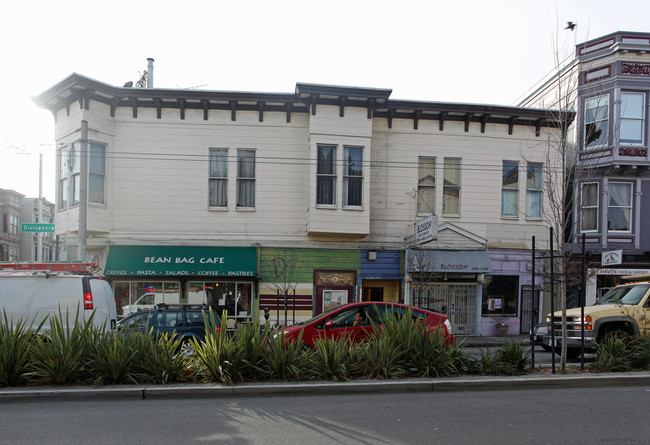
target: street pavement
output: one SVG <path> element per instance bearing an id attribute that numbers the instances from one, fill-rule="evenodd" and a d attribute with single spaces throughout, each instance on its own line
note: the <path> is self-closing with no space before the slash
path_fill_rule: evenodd
<path id="1" fill-rule="evenodd" d="M 125 385 L 103 386 L 86 385 L 74 386 L 35 386 L 0 389 L 0 403 L 7 401 L 60 400 L 123 400 L 237 397 L 320 394 L 341 394 L 383 392 L 436 392 L 565 388 L 584 388 L 608 386 L 635 386 L 650 385 L 650 372 L 606 373 L 582 372 L 556 373 L 543 372 L 518 376 L 463 376 L 432 378 L 417 378 L 394 380 L 356 380 L 344 382 L 321 381 L 299 382 L 257 382 L 232 385 L 212 384 Z M 498 347 L 502 342 L 514 339 L 528 342 L 529 336 L 514 336 L 512 337 L 467 337 L 463 343 L 467 348 Z"/>

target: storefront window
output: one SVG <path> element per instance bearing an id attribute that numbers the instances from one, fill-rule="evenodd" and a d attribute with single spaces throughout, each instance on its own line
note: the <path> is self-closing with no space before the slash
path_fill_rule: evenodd
<path id="1" fill-rule="evenodd" d="M 206 303 L 219 315 L 226 311 L 228 317 L 250 317 L 252 304 L 251 298 L 252 294 L 252 283 L 218 282 L 201 282 L 193 281 L 188 283 L 188 303 Z"/>
<path id="2" fill-rule="evenodd" d="M 482 316 L 507 317 L 517 317 L 519 276 L 486 275 L 483 288 L 482 311 Z"/>
<path id="3" fill-rule="evenodd" d="M 180 287 L 179 282 L 167 281 L 135 281 L 133 282 L 116 282 L 113 287 L 116 300 L 117 310 L 120 315 L 127 315 L 142 309 L 152 309 L 154 305 L 162 303 L 173 304 L 180 304 Z"/>

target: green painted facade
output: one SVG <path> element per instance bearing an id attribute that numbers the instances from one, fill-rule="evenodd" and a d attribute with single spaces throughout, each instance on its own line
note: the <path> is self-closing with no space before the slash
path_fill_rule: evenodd
<path id="1" fill-rule="evenodd" d="M 358 277 L 360 273 L 362 251 L 354 250 L 312 249 L 286 249 L 262 248 L 260 252 L 260 270 L 262 282 L 277 282 L 276 275 L 280 278 L 286 276 L 286 281 L 297 283 L 308 283 L 313 281 L 313 270 L 355 270 Z"/>

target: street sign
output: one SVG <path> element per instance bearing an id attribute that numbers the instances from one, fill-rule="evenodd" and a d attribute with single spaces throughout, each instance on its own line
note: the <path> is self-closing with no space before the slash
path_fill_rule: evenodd
<path id="1" fill-rule="evenodd" d="M 55 225 L 46 223 L 21 223 L 21 231 L 26 232 L 55 232 Z"/>

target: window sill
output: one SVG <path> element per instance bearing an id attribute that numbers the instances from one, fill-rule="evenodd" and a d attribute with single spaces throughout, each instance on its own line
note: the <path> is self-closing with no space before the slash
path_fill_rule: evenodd
<path id="1" fill-rule="evenodd" d="M 362 211 L 365 209 L 361 206 L 345 206 L 344 205 L 343 210 L 360 211 Z"/>
<path id="2" fill-rule="evenodd" d="M 208 211 L 222 212 L 224 212 L 228 211 L 228 207 L 221 207 L 213 206 L 209 206 L 208 209 Z"/>
<path id="3" fill-rule="evenodd" d="M 339 208 L 334 204 L 316 204 L 316 208 L 319 209 L 333 209 L 335 210 Z"/>
<path id="4" fill-rule="evenodd" d="M 237 207 L 235 210 L 239 212 L 255 212 L 256 210 L 256 208 L 254 207 Z"/>
<path id="5" fill-rule="evenodd" d="M 543 221 L 543 218 L 541 217 L 534 217 L 526 216 L 525 220 L 528 221 L 532 221 L 536 222 Z"/>
<path id="6" fill-rule="evenodd" d="M 517 216 L 501 215 L 501 219 L 508 220 L 517 220 L 520 218 Z"/>
<path id="7" fill-rule="evenodd" d="M 443 214 L 442 217 L 447 218 L 461 218 L 461 215 L 459 214 Z"/>

